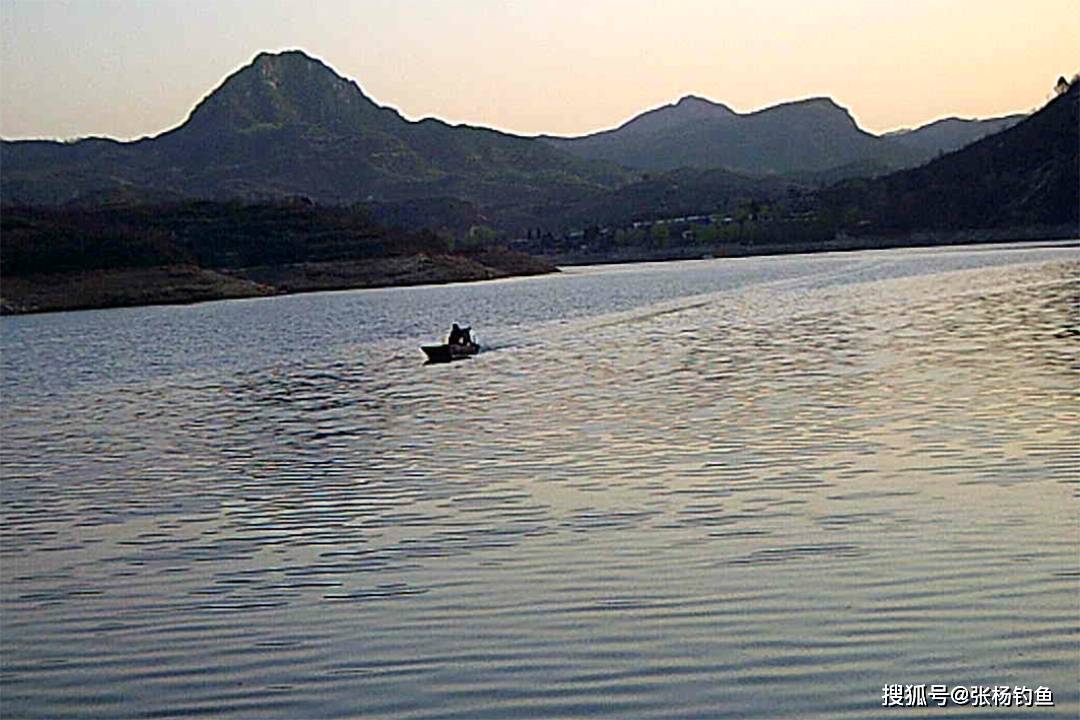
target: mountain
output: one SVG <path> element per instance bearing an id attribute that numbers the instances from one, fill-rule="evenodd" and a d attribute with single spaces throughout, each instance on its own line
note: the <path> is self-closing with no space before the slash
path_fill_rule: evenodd
<path id="1" fill-rule="evenodd" d="M 630 176 L 620 169 L 578 159 L 538 140 L 475 127 L 449 125 L 436 119 L 409 122 L 394 110 L 372 102 L 356 83 L 340 76 L 325 64 L 299 51 L 259 54 L 249 65 L 235 72 L 197 105 L 182 125 L 158 136 L 131 142 L 92 138 L 75 142 L 19 141 L 2 143 L 4 179 L 0 193 L 5 204 L 60 204 L 84 202 L 95 197 L 122 196 L 130 202 L 144 196 L 154 202 L 164 197 L 256 200 L 301 195 L 326 203 L 401 202 L 434 197 L 454 197 L 475 203 L 496 224 L 505 212 L 530 205 L 554 204 L 621 184 Z"/>
<path id="2" fill-rule="evenodd" d="M 340 76 L 325 64 L 299 51 L 287 51 L 278 54 L 262 53 L 248 66 L 233 73 L 214 91 L 196 105 L 182 129 L 188 135 L 218 135 L 297 125 L 318 126 L 328 131 L 351 132 L 359 129 L 389 131 L 402 119 L 394 110 L 378 106 L 365 95 L 357 83 Z"/>
<path id="3" fill-rule="evenodd" d="M 913 129 L 901 130 L 887 133 L 884 137 L 913 151 L 928 160 L 939 154 L 959 149 L 975 141 L 1013 126 L 1025 118 L 1025 114 L 1014 114 L 1006 116 L 984 120 L 950 117 Z"/>
<path id="4" fill-rule="evenodd" d="M 853 177 L 821 190 L 810 189 L 824 174 L 812 175 L 813 182 L 793 180 L 791 176 L 752 178 L 720 169 L 705 170 L 692 168 L 649 174 L 642 179 L 564 209 L 564 217 L 582 230 L 564 242 L 535 235 L 538 249 L 593 261 L 604 258 L 641 259 L 700 256 L 704 250 L 720 255 L 860 249 L 907 245 L 1066 237 L 1079 236 L 1077 179 L 1080 175 L 1080 84 L 1079 80 L 1066 94 L 1009 128 L 918 167 L 875 177 Z M 844 168 L 842 174 L 855 175 L 860 168 Z M 662 229 L 654 234 L 653 222 Z"/>
<path id="5" fill-rule="evenodd" d="M 1080 157 L 1080 81 L 1037 112 L 1009 128 L 921 166 L 874 179 L 849 180 L 820 193 L 820 215 L 862 233 L 902 233 L 922 231 L 1043 226 L 1072 226 L 1072 233 L 1080 233 L 1078 223 Z"/>
<path id="6" fill-rule="evenodd" d="M 688 95 L 674 103 L 642 113 L 615 129 L 592 134 L 580 140 L 590 139 L 594 145 L 601 145 L 601 139 L 618 137 L 646 137 L 653 134 L 676 131 L 694 123 L 731 119 L 737 115 L 731 109 L 724 105 L 696 96 Z M 556 145 L 562 139 L 552 136 L 543 136 Z"/>
<path id="7" fill-rule="evenodd" d="M 544 137 L 553 146 L 586 159 L 602 160 L 635 169 L 657 171 L 682 167 L 719 168 L 756 175 L 790 175 L 798 177 L 841 177 L 852 172 L 869 175 L 914 166 L 1017 123 L 1024 116 L 1016 115 L 982 121 L 951 118 L 922 127 L 877 136 L 860 129 L 849 112 L 828 98 L 816 98 L 786 103 L 742 115 L 723 105 L 689 95 L 678 102 L 643 113 L 615 129 L 573 138 Z"/>
<path id="8" fill-rule="evenodd" d="M 479 223 L 510 233 L 572 229 L 602 222 L 617 223 L 670 211 L 679 214 L 724 210 L 753 198 L 771 199 L 852 177 L 882 175 L 898 167 L 911 166 L 978 135 L 1003 127 L 1018 118 L 981 122 L 950 120 L 880 138 L 860 129 L 848 111 L 826 97 L 796 101 L 745 114 L 694 95 L 640 115 L 615 129 L 579 138 L 526 138 L 479 127 L 453 126 L 433 118 L 414 122 L 368 98 L 358 84 L 302 52 L 262 53 L 231 75 L 197 104 L 181 125 L 160 135 L 131 142 L 91 137 L 77 142 L 9 141 L 0 142 L 3 170 L 0 198 L 4 205 L 117 206 L 176 204 L 193 198 L 258 202 L 301 196 L 323 204 L 364 204 L 378 221 L 391 225 L 438 228 L 459 237 Z"/>
<path id="9" fill-rule="evenodd" d="M 906 160 L 909 153 L 902 147 L 861 130 L 848 111 L 827 98 L 815 98 L 782 104 L 747 114 L 739 114 L 722 105 L 694 97 L 686 97 L 675 104 L 640 115 L 616 129 L 576 138 L 546 138 L 553 146 L 587 159 L 602 160 L 644 170 L 668 170 L 681 167 L 724 168 L 738 172 L 759 175 L 823 171 L 839 166 L 874 160 L 892 165 Z"/>

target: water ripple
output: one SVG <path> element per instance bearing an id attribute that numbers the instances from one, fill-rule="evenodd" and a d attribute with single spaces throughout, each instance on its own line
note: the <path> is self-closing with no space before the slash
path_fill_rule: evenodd
<path id="1" fill-rule="evenodd" d="M 0 681 L 3 717 L 360 717 L 371 718 L 636 717 L 859 718 L 879 715 L 881 686 L 891 683 L 1047 685 L 1057 701 L 1039 717 L 1075 717 L 1080 703 L 1075 683 L 1077 563 L 1076 374 L 1080 367 L 1080 266 L 1074 248 L 1009 248 L 921 250 L 572 270 L 559 277 L 447 287 L 328 294 L 254 302 L 4 319 L 0 595 L 3 629 Z M 474 323 L 488 350 L 467 362 L 424 367 L 416 347 L 454 319 Z"/>

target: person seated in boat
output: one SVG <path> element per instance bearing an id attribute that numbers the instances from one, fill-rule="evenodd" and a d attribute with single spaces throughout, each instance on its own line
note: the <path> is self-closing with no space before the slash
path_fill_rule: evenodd
<path id="1" fill-rule="evenodd" d="M 450 332 L 448 340 L 448 345 L 463 345 L 471 343 L 470 328 L 462 328 L 456 323 L 454 323 Z"/>

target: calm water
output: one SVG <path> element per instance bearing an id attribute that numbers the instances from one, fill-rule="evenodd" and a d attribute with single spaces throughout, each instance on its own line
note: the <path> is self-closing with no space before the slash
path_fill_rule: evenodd
<path id="1" fill-rule="evenodd" d="M 1016 708 L 881 708 L 883 684 L 1049 686 L 1056 706 L 1024 711 L 1038 718 L 1076 718 L 1080 661 L 1080 451 L 1080 251 L 1066 246 L 897 251 L 575 269 L 558 277 L 3 319 L 2 490 L 0 494 L 0 713 L 3 717 L 450 718 L 730 718 L 1013 717 Z M 468 362 L 424 368 L 418 346 L 444 333 L 452 321 L 471 322 L 487 350 Z"/>

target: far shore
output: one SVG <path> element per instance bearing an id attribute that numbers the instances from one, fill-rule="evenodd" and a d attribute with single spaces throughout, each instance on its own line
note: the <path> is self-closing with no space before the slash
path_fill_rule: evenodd
<path id="1" fill-rule="evenodd" d="M 687 260 L 691 259 L 821 253 L 911 247 L 935 247 L 1080 239 L 1080 227 L 1043 227 L 919 233 L 903 236 L 841 236 L 819 244 L 797 243 L 761 246 L 686 246 L 674 248 L 630 248 L 612 252 L 569 252 L 536 257 L 499 249 L 466 255 L 417 254 L 412 256 L 225 269 L 210 269 L 187 265 L 92 270 L 12 276 L 0 278 L 0 314 L 9 315 L 152 305 L 187 304 L 226 299 L 262 297 L 320 291 L 457 283 L 558 272 L 558 266 Z"/>
<path id="2" fill-rule="evenodd" d="M 765 245 L 735 244 L 722 246 L 702 245 L 688 245 L 666 248 L 630 248 L 601 252 L 591 251 L 587 249 L 541 255 L 543 259 L 558 266 L 593 265 L 672 261 L 708 258 L 727 258 L 908 248 L 921 248 L 1021 242 L 1080 240 L 1080 227 L 1067 225 L 1013 228 L 979 229 L 960 231 L 928 231 L 902 235 L 841 235 L 824 242 L 797 242 Z"/>
<path id="3" fill-rule="evenodd" d="M 411 256 L 330 262 L 305 263 L 230 269 L 210 269 L 189 265 L 176 265 L 47 273 L 3 277 L 0 281 L 0 314 L 9 315 L 152 305 L 187 304 L 216 300 L 261 297 L 319 291 L 455 283 L 558 272 L 554 265 L 523 254 L 495 250 L 467 255 L 420 254 Z"/>

